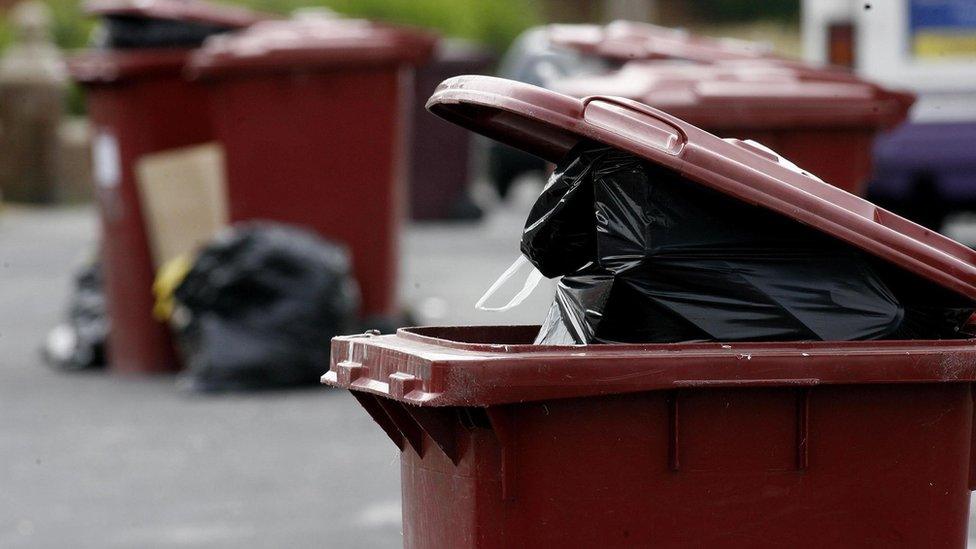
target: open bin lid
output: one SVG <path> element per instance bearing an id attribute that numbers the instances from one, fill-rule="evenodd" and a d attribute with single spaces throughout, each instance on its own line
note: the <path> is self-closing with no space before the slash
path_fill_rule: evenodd
<path id="1" fill-rule="evenodd" d="M 549 25 L 547 30 L 549 41 L 554 45 L 574 49 L 583 53 L 622 61 L 634 59 L 681 59 L 698 62 L 709 63 L 724 60 L 765 58 L 772 56 L 772 48 L 768 44 L 729 38 L 712 38 L 694 35 L 684 30 L 631 21 L 617 20 L 604 26 L 596 25 Z"/>
<path id="2" fill-rule="evenodd" d="M 434 34 L 417 29 L 376 23 L 363 20 L 314 18 L 298 20 L 264 21 L 236 34 L 211 37 L 194 56 L 190 65 L 190 75 L 201 77 L 211 77 L 245 72 L 289 70 L 298 67 L 323 69 L 328 68 L 399 64 L 421 64 L 431 56 L 438 39 Z"/>
<path id="3" fill-rule="evenodd" d="M 166 20 L 197 23 L 232 29 L 245 28 L 263 20 L 272 19 L 274 16 L 253 11 L 244 7 L 211 3 L 194 0 L 90 0 L 84 4 L 84 11 L 91 15 L 107 17 L 125 17 Z"/>
<path id="4" fill-rule="evenodd" d="M 637 100 L 711 130 L 723 128 L 822 127 L 864 126 L 873 127 L 891 127 L 904 121 L 915 99 L 912 93 L 888 90 L 870 82 L 851 78 L 846 81 L 834 80 L 808 79 L 793 68 L 766 64 L 689 66 L 671 65 L 649 62 L 628 63 L 617 71 L 606 75 L 569 78 L 552 82 L 549 87 L 557 91 L 578 97 L 600 94 L 619 96 Z"/>
<path id="5" fill-rule="evenodd" d="M 761 206 L 810 226 L 957 293 L 976 301 L 976 251 L 887 211 L 786 164 L 769 151 L 738 140 L 724 140 L 664 112 L 625 98 L 595 96 L 579 99 L 527 84 L 485 76 L 460 76 L 443 81 L 426 105 L 431 112 L 456 124 L 556 163 L 582 138 L 612 146 L 668 168 L 689 179 L 750 204 Z"/>

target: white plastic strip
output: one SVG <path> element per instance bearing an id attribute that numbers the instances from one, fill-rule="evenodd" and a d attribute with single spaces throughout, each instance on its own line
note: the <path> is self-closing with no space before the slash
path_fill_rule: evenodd
<path id="1" fill-rule="evenodd" d="M 544 277 L 541 272 L 533 266 L 525 281 L 521 290 L 514 296 L 510 300 L 506 305 L 499 307 L 489 307 L 484 304 L 508 281 L 513 278 L 524 265 L 532 265 L 524 255 L 520 255 L 512 265 L 504 272 L 500 276 L 488 289 L 482 297 L 476 302 L 475 308 L 486 311 L 506 311 L 517 306 L 523 302 L 528 298 Z"/>

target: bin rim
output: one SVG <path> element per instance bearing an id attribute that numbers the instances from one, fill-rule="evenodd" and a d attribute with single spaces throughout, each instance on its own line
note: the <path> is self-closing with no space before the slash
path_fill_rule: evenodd
<path id="1" fill-rule="evenodd" d="M 191 59 L 187 73 L 190 78 L 214 78 L 262 72 L 279 72 L 297 69 L 329 69 L 347 67 L 366 67 L 380 65 L 418 65 L 427 61 L 433 53 L 438 40 L 436 35 L 425 30 L 364 20 L 324 19 L 263 21 L 237 33 L 210 37 Z"/>
<path id="2" fill-rule="evenodd" d="M 180 21 L 211 25 L 231 29 L 245 28 L 263 20 L 276 19 L 276 15 L 259 12 L 240 6 L 213 3 L 196 0 L 88 0 L 83 7 L 86 14 L 105 17 L 128 17 Z"/>
<path id="3" fill-rule="evenodd" d="M 127 80 L 160 76 L 181 76 L 192 49 L 174 48 L 162 49 L 100 50 L 88 50 L 69 56 L 66 62 L 69 73 L 74 80 L 85 85 L 109 84 Z"/>
<path id="4" fill-rule="evenodd" d="M 920 383 L 976 383 L 976 339 L 954 340 L 636 344 L 551 346 L 530 344 L 539 326 L 471 326 L 453 327 L 402 328 L 394 335 L 371 336 L 367 334 L 333 338 L 330 371 L 322 377 L 323 384 L 368 393 L 420 406 L 485 406 L 562 398 L 574 398 L 638 392 L 697 388 L 804 387 L 835 385 Z"/>
<path id="5" fill-rule="evenodd" d="M 671 115 L 635 101 L 617 97 L 595 96 L 578 99 L 528 84 L 488 76 L 459 76 L 442 81 L 426 104 L 429 111 L 452 123 L 557 163 L 581 138 L 596 141 L 628 152 L 672 170 L 686 178 L 750 204 L 766 208 L 811 227 L 976 302 L 976 251 L 781 162 L 778 156 L 744 141 L 721 139 Z"/>

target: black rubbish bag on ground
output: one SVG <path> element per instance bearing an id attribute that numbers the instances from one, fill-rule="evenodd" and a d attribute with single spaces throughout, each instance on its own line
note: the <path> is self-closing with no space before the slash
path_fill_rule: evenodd
<path id="1" fill-rule="evenodd" d="M 353 330 L 359 304 L 359 291 L 351 273 L 350 259 L 345 249 L 305 230 L 266 222 L 238 224 L 204 248 L 173 295 L 180 307 L 175 319 L 184 326 L 177 330 L 187 370 L 185 380 L 189 388 L 202 391 L 218 391 L 274 388 L 318 383 L 320 376 L 328 370 L 331 337 Z"/>
<path id="2" fill-rule="evenodd" d="M 882 339 L 933 339 L 962 337 L 959 330 L 972 313 L 972 304 L 892 267 L 840 241 L 773 212 L 738 201 L 622 151 L 594 143 L 582 143 L 572 150 L 558 166 L 528 217 L 521 244 L 522 253 L 548 278 L 561 277 L 554 301 L 536 342 L 545 344 L 859 340 Z"/>
<path id="3" fill-rule="evenodd" d="M 106 363 L 106 343 L 109 327 L 101 262 L 96 259 L 82 268 L 75 276 L 65 322 L 57 326 L 48 333 L 43 349 L 43 354 L 48 363 L 55 367 L 66 370 L 102 369 Z"/>

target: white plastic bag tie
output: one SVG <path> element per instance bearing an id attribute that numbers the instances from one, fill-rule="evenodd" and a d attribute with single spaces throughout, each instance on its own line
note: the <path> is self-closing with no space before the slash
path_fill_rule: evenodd
<path id="1" fill-rule="evenodd" d="M 478 301 L 475 306 L 476 309 L 487 311 L 506 311 L 519 305 L 527 299 L 544 277 L 540 271 L 533 266 L 531 271 L 528 275 L 520 291 L 512 297 L 506 305 L 499 307 L 487 307 L 485 304 L 506 282 L 516 276 L 517 272 L 526 264 L 532 265 L 524 255 L 520 255 L 510 267 L 500 275 L 500 277 L 490 286 L 482 297 Z"/>

